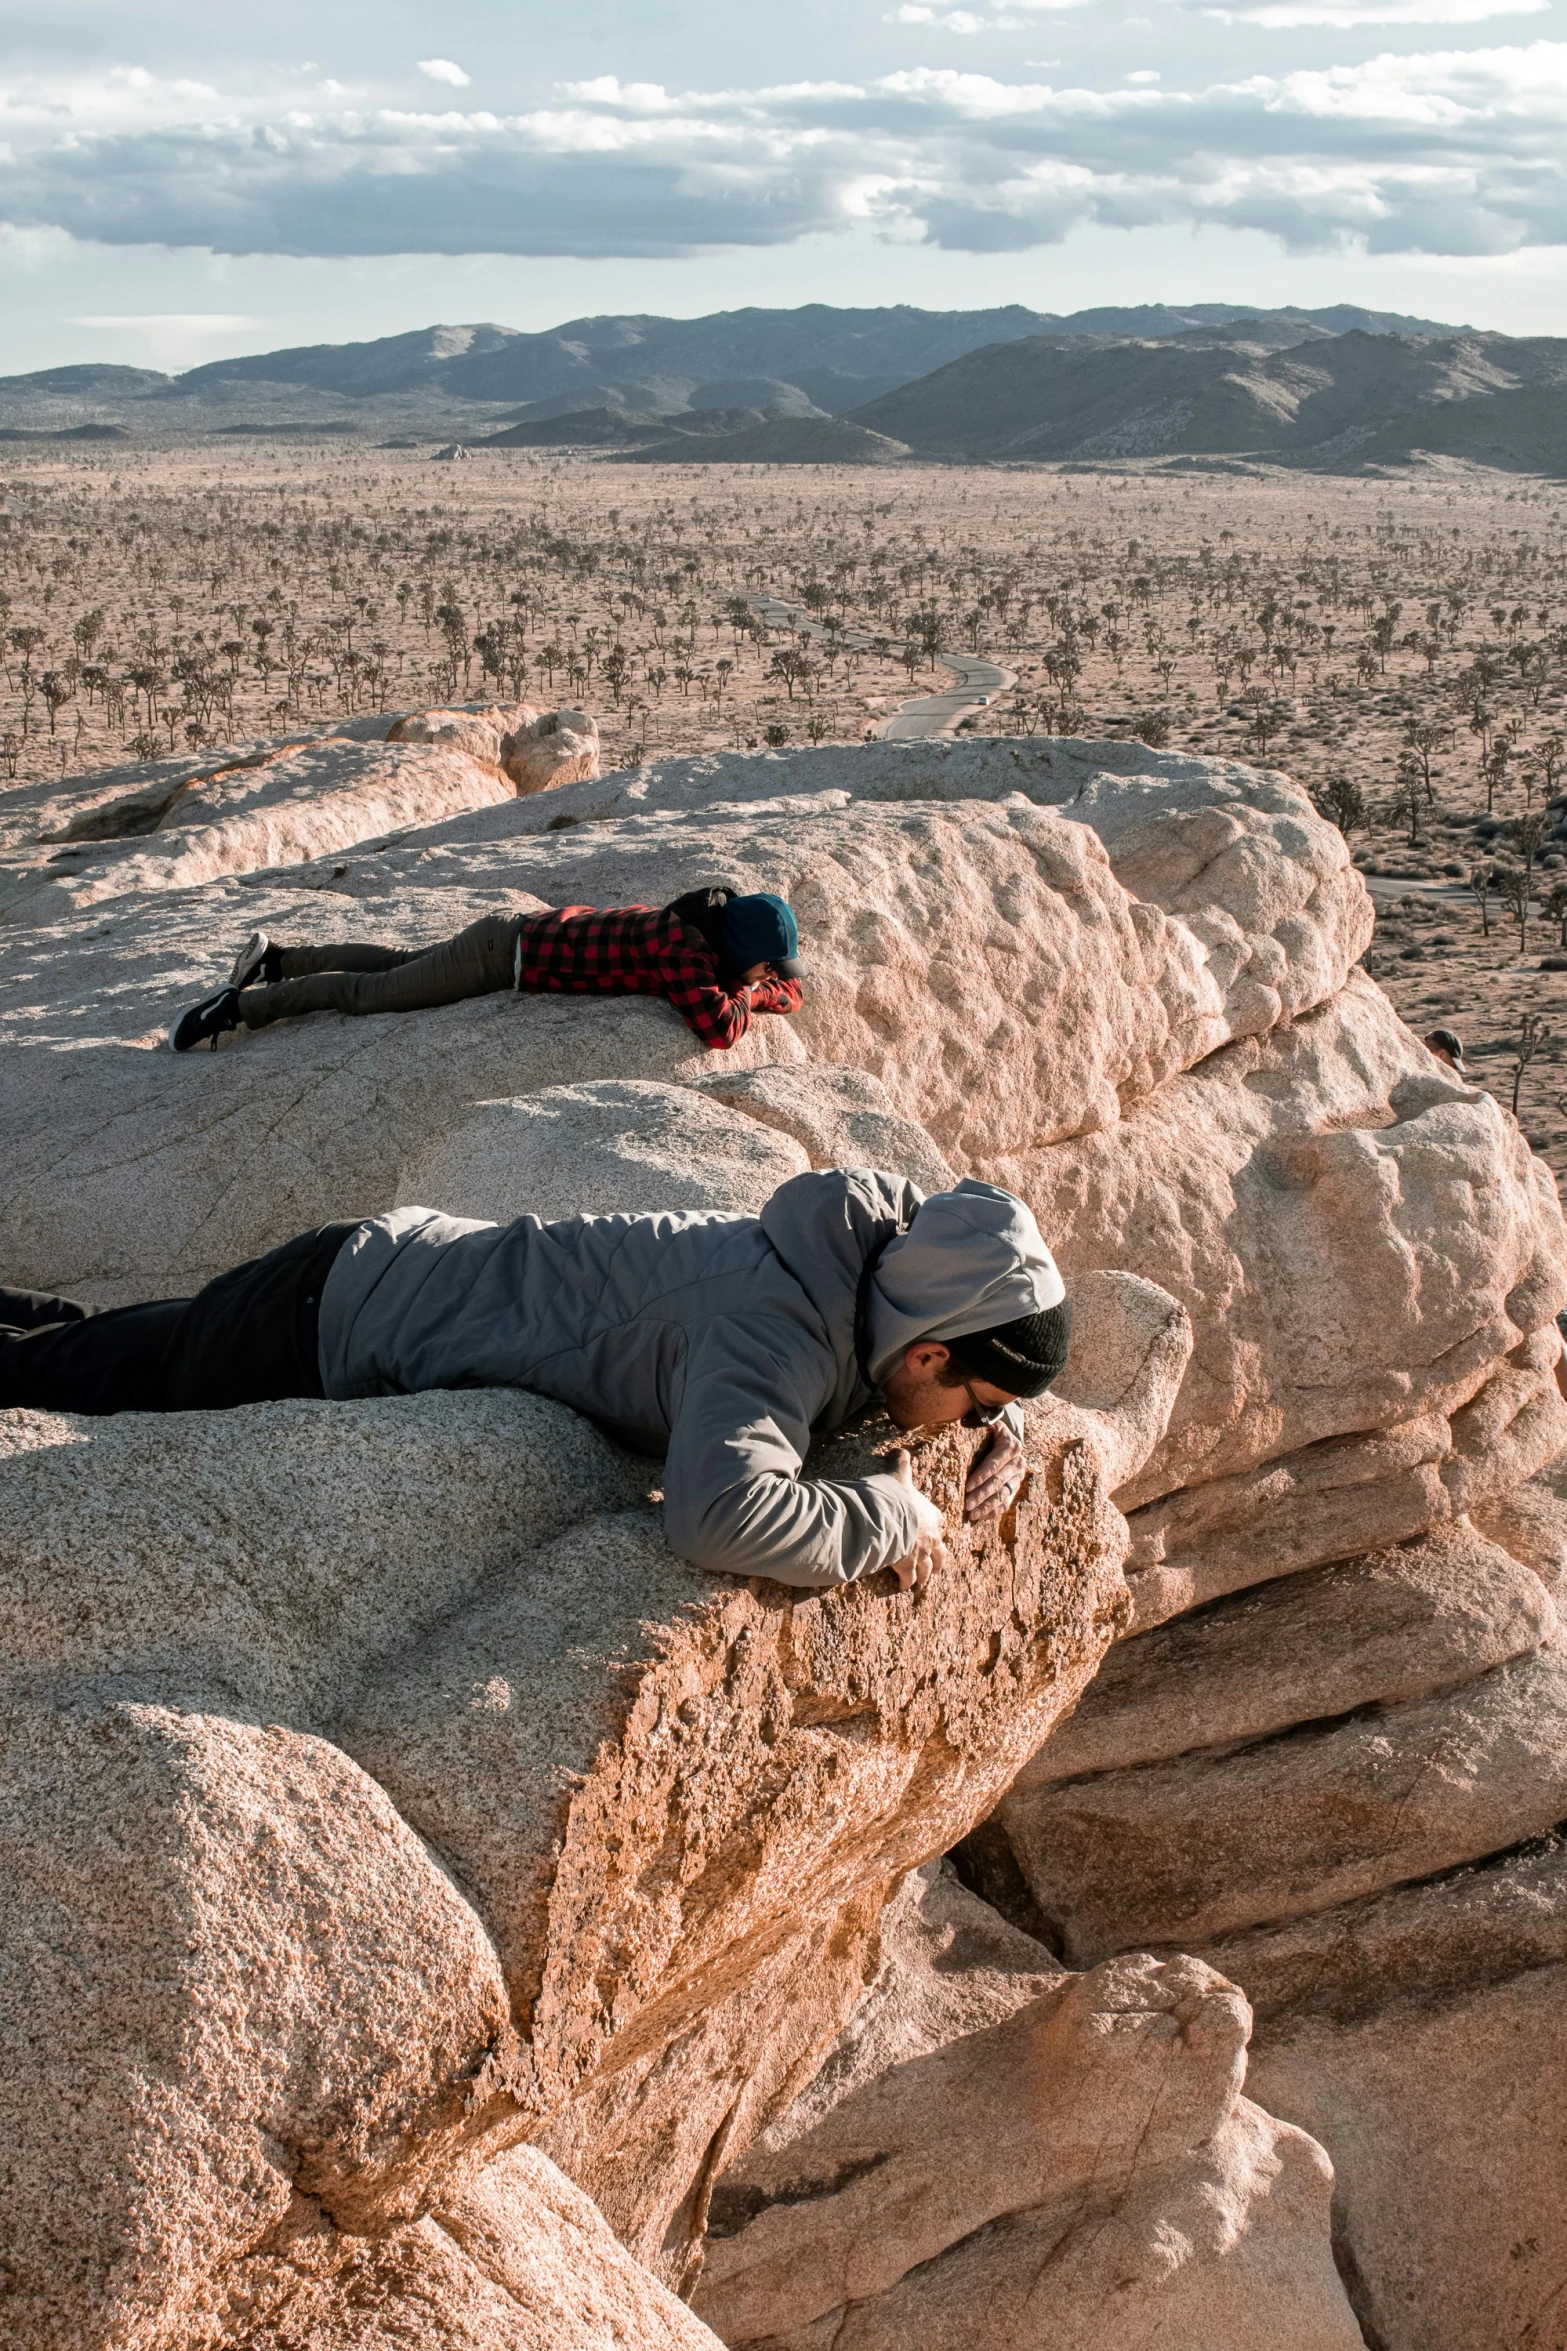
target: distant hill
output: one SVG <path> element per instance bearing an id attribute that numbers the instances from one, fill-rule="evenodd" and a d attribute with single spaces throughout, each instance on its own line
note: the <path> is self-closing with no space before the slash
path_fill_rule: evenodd
<path id="1" fill-rule="evenodd" d="M 742 431 L 707 437 L 682 429 L 625 455 L 623 462 L 782 464 L 879 464 L 899 462 L 911 455 L 907 444 L 836 417 L 786 417 L 761 420 Z"/>
<path id="2" fill-rule="evenodd" d="M 475 447 L 630 447 L 649 442 L 688 442 L 727 435 L 770 421 L 762 410 L 748 407 L 685 411 L 677 416 L 648 414 L 618 407 L 599 407 L 525 421 L 474 443 Z"/>
<path id="3" fill-rule="evenodd" d="M 1257 459 L 1339 470 L 1406 462 L 1415 452 L 1567 477 L 1567 340 L 1507 336 L 1343 304 L 1313 310 L 1200 303 L 1097 307 L 1055 315 L 1015 305 L 979 310 L 751 308 L 687 320 L 628 314 L 581 319 L 535 334 L 492 323 L 435 326 L 371 341 L 301 347 L 213 362 L 176 377 L 112 364 L 68 366 L 0 379 L 0 426 L 10 437 L 111 430 L 149 438 L 262 432 L 277 438 L 396 433 L 383 447 L 453 439 L 472 446 L 589 448 L 639 461 L 880 463 L 907 452 L 934 459 L 1116 463 L 1138 458 Z"/>
<path id="4" fill-rule="evenodd" d="M 855 411 L 854 421 L 936 456 L 1089 461 L 1177 455 L 1264 455 L 1329 466 L 1400 461 L 1418 449 L 1524 470 L 1567 471 L 1567 340 L 1461 333 L 1432 338 L 1352 330 L 1275 349 L 1264 340 L 1082 343 L 1037 336 L 976 351 Z"/>
<path id="5" fill-rule="evenodd" d="M 686 320 L 634 315 L 587 318 L 531 335 L 495 324 L 438 326 L 371 342 L 304 347 L 208 363 L 164 384 L 162 396 L 184 400 L 242 384 L 292 386 L 360 400 L 434 390 L 448 398 L 524 405 L 588 390 L 591 405 L 603 405 L 606 386 L 636 387 L 635 405 L 649 413 L 692 406 L 808 404 L 840 414 L 978 349 L 1040 335 L 1172 336 L 1200 333 L 1259 315 L 1242 305 L 1210 304 L 1091 310 L 1063 316 L 1012 305 L 988 310 L 935 312 L 904 305 L 855 311 L 817 304 L 788 310 L 748 309 Z M 1273 312 L 1287 341 L 1311 332 L 1338 334 L 1351 327 L 1441 336 L 1459 331 L 1435 322 L 1339 307 L 1329 312 Z"/>
<path id="6" fill-rule="evenodd" d="M 107 363 L 58 366 L 24 375 L 0 377 L 0 395 L 18 392 L 113 398 L 162 390 L 176 379 L 155 371 Z"/>

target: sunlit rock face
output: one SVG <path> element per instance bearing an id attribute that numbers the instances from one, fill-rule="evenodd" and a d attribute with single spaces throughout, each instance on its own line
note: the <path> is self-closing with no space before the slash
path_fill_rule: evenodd
<path id="1" fill-rule="evenodd" d="M 805 1167 L 892 1166 L 931 1190 L 972 1172 L 1024 1194 L 1068 1274 L 1078 1328 L 1057 1392 L 1027 1412 L 1030 1483 L 997 1528 L 961 1522 L 971 1431 L 916 1447 L 915 1473 L 948 1516 L 950 1568 L 918 1594 L 875 1583 L 821 1596 L 697 1574 L 668 1550 L 649 1465 L 547 1399 L 481 1390 L 112 1422 L 0 1413 L 5 2031 L 0 2334 L 26 2351 L 365 2351 L 365 2346 L 1013 2345 L 1489 2350 L 1527 2336 L 1567 2253 L 1549 2196 L 1563 2083 L 1550 2000 L 1563 1957 L 1550 1833 L 1567 1810 L 1567 1732 L 1554 1597 L 1567 1556 L 1557 1335 L 1567 1244 L 1551 1179 L 1495 1104 L 1432 1061 L 1357 967 L 1372 917 L 1341 840 L 1284 777 L 1115 743 L 890 744 L 696 760 L 606 777 L 574 713 L 417 712 L 392 725 L 8 798 L 0 873 L 0 1090 L 6 1121 L 3 1279 L 104 1304 L 175 1294 L 310 1226 L 414 1202 L 481 1219 L 690 1206 L 745 1216 Z M 498 995 L 395 1019 L 311 1017 L 174 1058 L 163 1034 L 258 926 L 280 941 L 430 943 L 484 914 L 667 900 L 711 882 L 787 894 L 805 934 L 806 1004 L 714 1055 L 659 1001 Z M 860 1475 L 893 1436 L 874 1420 L 818 1448 L 810 1473 Z"/>

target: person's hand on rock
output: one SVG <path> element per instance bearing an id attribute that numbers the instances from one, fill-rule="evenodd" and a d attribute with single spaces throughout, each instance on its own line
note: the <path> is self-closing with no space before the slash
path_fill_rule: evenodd
<path id="1" fill-rule="evenodd" d="M 988 1444 L 974 1455 L 965 1485 L 964 1519 L 971 1522 L 997 1518 L 1012 1504 L 1027 1472 L 1026 1456 L 1021 1442 L 1009 1425 L 1002 1421 L 993 1428 Z"/>
<path id="2" fill-rule="evenodd" d="M 919 1525 L 914 1547 L 906 1557 L 895 1563 L 893 1569 L 901 1590 L 916 1589 L 927 1583 L 932 1575 L 947 1563 L 944 1520 L 940 1511 L 915 1485 L 909 1452 L 900 1448 L 895 1457 L 894 1474 L 912 1496 L 917 1506 Z"/>

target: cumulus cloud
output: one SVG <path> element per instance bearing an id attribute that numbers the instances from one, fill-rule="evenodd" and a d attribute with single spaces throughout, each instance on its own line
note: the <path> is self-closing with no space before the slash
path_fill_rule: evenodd
<path id="1" fill-rule="evenodd" d="M 471 77 L 455 62 L 441 57 L 418 61 L 418 71 L 432 81 L 458 88 L 470 87 Z"/>
<path id="2" fill-rule="evenodd" d="M 1338 29 L 1386 25 L 1444 25 L 1474 23 L 1505 15 L 1535 14 L 1548 10 L 1552 0 L 1255 0 L 1255 4 L 1233 6 L 1203 5 L 1200 13 L 1227 22 L 1242 22 L 1272 29 L 1323 27 Z"/>
<path id="3" fill-rule="evenodd" d="M 721 247 L 770 246 L 860 223 L 887 237 L 970 251 L 1014 251 L 1057 241 L 1079 225 L 1218 224 L 1267 232 L 1294 251 L 1356 242 L 1374 251 L 1496 255 L 1567 242 L 1567 43 L 1542 40 L 1523 46 L 1380 55 L 1352 65 L 1248 76 L 1185 89 L 1138 79 L 1099 89 L 926 66 L 871 78 L 701 92 L 605 78 L 560 87 L 552 104 L 507 115 L 459 103 L 438 111 L 336 102 L 316 84 L 307 102 L 213 104 L 166 85 L 117 78 L 74 96 L 65 128 L 58 101 L 12 89 L 0 105 L 0 219 L 17 232 L 65 231 L 79 238 L 295 255 L 469 254 L 668 256 Z"/>
<path id="4" fill-rule="evenodd" d="M 1040 14 L 1091 5 L 1091 0 L 991 0 L 991 4 L 977 9 L 948 4 L 948 0 L 903 0 L 903 4 L 885 15 L 884 22 L 901 25 L 922 25 L 964 36 L 985 32 L 1034 29 Z"/>

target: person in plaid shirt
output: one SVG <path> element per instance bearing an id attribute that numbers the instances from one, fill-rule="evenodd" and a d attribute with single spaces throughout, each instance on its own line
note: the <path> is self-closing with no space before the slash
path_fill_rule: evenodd
<path id="1" fill-rule="evenodd" d="M 772 893 L 738 893 L 716 886 L 692 891 L 663 908 L 569 906 L 532 915 L 484 917 L 448 940 L 414 950 L 363 944 L 283 948 L 256 931 L 239 953 L 228 985 L 181 1015 L 169 1033 L 170 1048 L 181 1052 L 233 1030 L 325 1010 L 351 1015 L 412 1011 L 506 989 L 592 994 L 662 995 L 709 1050 L 726 1050 L 745 1034 L 755 1013 L 792 1014 L 801 1004 L 798 925 L 786 901 Z"/>

